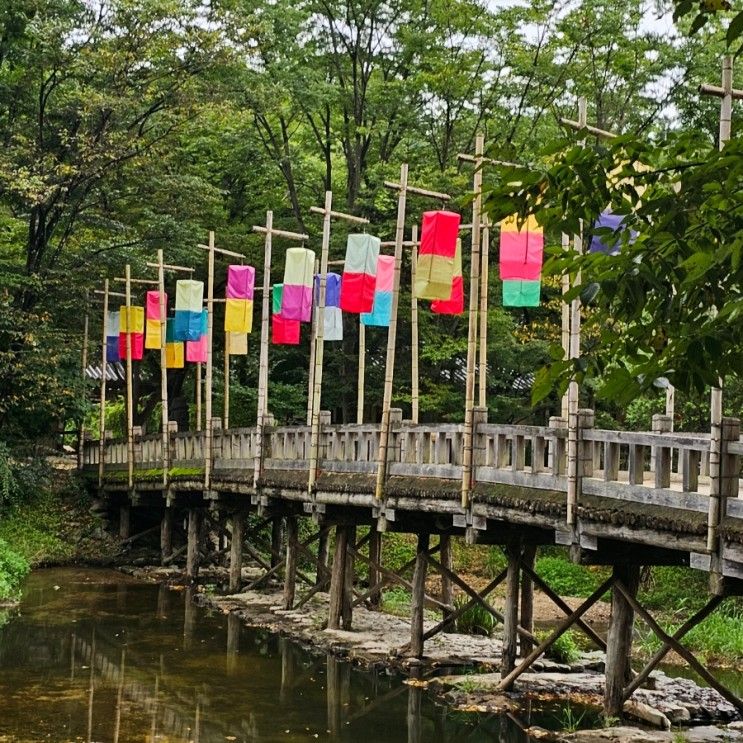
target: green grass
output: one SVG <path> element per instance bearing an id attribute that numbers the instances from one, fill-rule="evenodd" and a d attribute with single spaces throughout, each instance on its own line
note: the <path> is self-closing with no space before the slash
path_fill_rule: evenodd
<path id="1" fill-rule="evenodd" d="M 589 597 L 608 576 L 608 570 L 604 568 L 588 567 L 572 563 L 565 556 L 557 555 L 543 555 L 536 560 L 536 571 L 543 580 L 557 593 L 562 596 L 579 597 Z"/>
<path id="2" fill-rule="evenodd" d="M 581 653 L 577 640 L 577 634 L 571 630 L 568 630 L 559 637 L 546 652 L 546 657 L 559 663 L 570 664 L 577 662 L 579 660 Z M 539 642 L 544 641 L 551 633 L 551 631 L 538 631 L 536 635 Z"/>
<path id="3" fill-rule="evenodd" d="M 4 540 L 0 539 L 0 601 L 16 600 L 19 596 L 20 588 L 23 580 L 29 571 L 30 567 L 29 562 L 20 554 L 16 551 Z"/>
<path id="4" fill-rule="evenodd" d="M 467 634 L 487 636 L 491 636 L 495 628 L 495 617 L 480 604 L 474 604 L 464 611 L 455 621 L 456 631 L 463 634 Z M 455 598 L 454 603 L 455 609 L 459 609 L 464 606 L 470 601 L 470 597 L 464 594 L 460 594 Z"/>

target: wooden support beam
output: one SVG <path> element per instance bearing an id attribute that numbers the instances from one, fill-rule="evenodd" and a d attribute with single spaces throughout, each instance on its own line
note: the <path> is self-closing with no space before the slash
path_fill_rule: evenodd
<path id="1" fill-rule="evenodd" d="M 415 568 L 412 586 L 411 615 L 411 631 L 410 652 L 414 657 L 422 658 L 424 649 L 423 630 L 426 572 L 427 570 L 427 558 L 426 553 L 429 548 L 430 535 L 426 533 L 419 533 L 417 540 L 417 551 Z"/>
<path id="2" fill-rule="evenodd" d="M 199 564 L 199 546 L 200 514 L 198 510 L 191 507 L 188 511 L 187 552 L 187 556 L 186 577 L 192 580 L 198 576 Z"/>
<path id="3" fill-rule="evenodd" d="M 571 614 L 572 610 L 568 604 L 537 574 L 533 567 L 522 561 L 522 570 L 541 591 L 559 608 L 568 616 Z M 577 619 L 576 624 L 597 646 L 601 650 L 606 651 L 606 643 L 583 619 Z"/>
<path id="4" fill-rule="evenodd" d="M 606 681 L 604 699 L 604 711 L 606 715 L 616 717 L 621 716 L 623 708 L 625 686 L 630 679 L 631 669 L 630 664 L 634 619 L 633 602 L 639 586 L 640 565 L 624 565 L 613 566 L 613 586 L 611 616 L 608 635 L 606 658 Z M 628 587 L 625 594 L 622 583 Z M 629 601 L 627 594 L 631 595 L 633 601 Z"/>
<path id="5" fill-rule="evenodd" d="M 335 531 L 335 549 L 332 567 L 328 624 L 328 629 L 338 629 L 340 626 L 345 578 L 348 541 L 348 532 L 344 526 L 338 525 Z"/>
<path id="6" fill-rule="evenodd" d="M 352 628 L 353 608 L 353 594 L 355 578 L 355 555 L 358 552 L 350 546 L 356 542 L 356 525 L 344 526 L 347 532 L 347 550 L 345 560 L 345 568 L 343 578 L 343 590 L 341 604 L 341 616 L 343 629 L 349 632 Z"/>
<path id="7" fill-rule="evenodd" d="M 501 691 L 511 688 L 515 680 L 529 669 L 536 660 L 552 646 L 557 639 L 566 631 L 596 603 L 612 585 L 615 578 L 611 577 L 606 580 L 574 611 L 536 648 L 506 677 L 497 686 L 496 690 Z"/>
<path id="8" fill-rule="evenodd" d="M 453 560 L 451 539 L 451 535 L 447 534 L 441 534 L 439 538 L 439 542 L 441 563 L 447 572 L 440 573 L 441 583 L 441 603 L 448 606 L 453 606 L 453 589 L 452 582 L 449 575 L 453 570 Z M 450 612 L 445 609 L 442 610 L 444 618 Z"/>
<path id="9" fill-rule="evenodd" d="M 127 503 L 121 505 L 119 509 L 119 539 L 125 540 L 130 537 L 130 517 L 131 509 L 130 505 Z"/>
<path id="10" fill-rule="evenodd" d="M 288 516 L 286 520 L 286 563 L 284 584 L 283 601 L 284 609 L 293 609 L 296 588 L 298 527 L 296 516 Z"/>
<path id="11" fill-rule="evenodd" d="M 166 564 L 165 560 L 169 558 L 172 553 L 172 536 L 173 514 L 173 508 L 170 506 L 166 506 L 163 511 L 160 528 L 160 541 L 161 563 L 162 565 Z"/>
<path id="12" fill-rule="evenodd" d="M 520 564 L 522 544 L 507 545 L 504 550 L 507 560 L 506 594 L 504 612 L 503 643 L 501 657 L 501 677 L 505 678 L 513 671 L 518 651 L 518 642 L 517 635 L 519 600 Z"/>
<path id="13" fill-rule="evenodd" d="M 535 563 L 537 546 L 533 544 L 524 545 L 521 561 L 520 610 L 519 625 L 533 635 L 534 629 L 534 582 L 531 576 Z M 522 637 L 521 644 L 521 653 L 522 657 L 531 652 L 534 647 L 531 640 Z"/>
<path id="14" fill-rule="evenodd" d="M 239 591 L 241 582 L 243 550 L 242 545 L 243 541 L 244 521 L 245 513 L 241 510 L 236 510 L 232 516 L 232 531 L 230 541 L 230 559 L 229 582 L 229 589 L 231 593 L 235 593 Z"/>
<path id="15" fill-rule="evenodd" d="M 369 587 L 372 591 L 370 598 L 370 604 L 372 608 L 377 609 L 381 606 L 381 592 L 380 587 L 382 574 L 376 566 L 381 564 L 382 560 L 382 534 L 373 527 L 369 531 L 370 536 L 369 545 Z"/>
<path id="16" fill-rule="evenodd" d="M 672 648 L 670 644 L 664 643 L 661 648 L 657 651 L 647 663 L 641 672 L 637 674 L 624 691 L 623 696 L 625 701 L 649 678 L 650 674 L 664 658 Z M 692 629 L 698 625 L 703 621 L 721 604 L 724 599 L 722 596 L 713 596 L 702 609 L 699 610 L 674 632 L 672 639 L 678 642 Z"/>
<path id="17" fill-rule="evenodd" d="M 283 524 L 283 517 L 279 516 L 274 516 L 271 522 L 271 543 L 270 552 L 271 556 L 270 565 L 272 568 L 281 564 L 284 525 Z"/>
<path id="18" fill-rule="evenodd" d="M 316 583 L 320 591 L 326 591 L 329 586 L 329 550 L 330 546 L 329 533 L 330 527 L 323 527 L 318 535 L 317 560 Z"/>
<path id="19" fill-rule="evenodd" d="M 619 581 L 615 585 L 615 587 L 632 609 L 637 612 L 661 641 L 669 646 L 686 660 L 689 664 L 702 678 L 706 682 L 741 713 L 743 714 L 743 700 L 721 683 L 717 679 L 711 672 L 707 670 L 687 648 L 664 631 L 650 614 L 636 599 L 632 588 Z"/>

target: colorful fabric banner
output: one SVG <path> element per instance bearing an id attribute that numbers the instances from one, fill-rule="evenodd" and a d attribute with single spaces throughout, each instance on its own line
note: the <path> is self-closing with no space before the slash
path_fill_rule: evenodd
<path id="1" fill-rule="evenodd" d="M 454 274 L 451 289 L 451 293 L 449 298 L 445 300 L 434 300 L 431 304 L 431 311 L 437 314 L 447 314 L 456 315 L 464 313 L 464 294 L 462 268 L 462 249 L 461 240 L 457 239 L 456 249 L 454 263 Z"/>
<path id="2" fill-rule="evenodd" d="M 159 291 L 147 291 L 146 295 L 145 314 L 146 333 L 145 336 L 145 349 L 160 349 L 162 337 L 160 317 Z M 164 301 L 167 317 L 167 292 L 164 295 Z"/>
<path id="3" fill-rule="evenodd" d="M 253 300 L 254 296 L 255 274 L 255 268 L 252 266 L 236 265 L 228 265 L 226 293 L 226 298 L 231 299 L 240 299 Z"/>
<path id="4" fill-rule="evenodd" d="M 378 260 L 375 291 L 372 313 L 361 313 L 361 321 L 364 325 L 371 326 L 388 327 L 391 319 L 393 286 L 394 286 L 394 278 L 395 260 L 394 256 L 379 255 Z"/>
<path id="5" fill-rule="evenodd" d="M 282 316 L 283 298 L 283 292 L 284 288 L 283 284 L 274 284 L 272 291 L 272 343 L 277 345 L 281 344 L 290 345 L 298 345 L 300 341 L 300 322 L 297 320 L 288 320 Z"/>
<path id="6" fill-rule="evenodd" d="M 615 214 L 607 210 L 599 215 L 598 219 L 594 223 L 594 231 L 610 229 L 615 234 L 611 236 L 593 234 L 589 246 L 589 253 L 595 253 L 599 252 L 609 255 L 616 255 L 620 253 L 621 235 L 624 229 L 623 225 L 625 216 Z M 630 240 L 634 240 L 637 234 L 633 229 L 630 235 Z"/>
<path id="7" fill-rule="evenodd" d="M 168 318 L 166 324 L 166 369 L 173 369 L 184 368 L 184 343 L 177 340 L 176 335 L 176 322 L 175 318 Z"/>
<path id="8" fill-rule="evenodd" d="M 323 313 L 324 318 L 323 327 L 323 337 L 325 341 L 343 341 L 343 331 L 342 312 L 340 308 L 341 276 L 330 271 L 326 277 L 326 288 L 325 305 Z M 316 274 L 314 287 L 315 297 L 315 304 L 319 306 L 320 286 L 320 276 Z"/>
<path id="9" fill-rule="evenodd" d="M 315 253 L 311 250 L 304 248 L 291 248 L 286 251 L 286 256 L 282 296 L 281 315 L 284 319 L 304 322 L 311 321 L 314 265 L 315 261 Z"/>
<path id="10" fill-rule="evenodd" d="M 110 363 L 120 361 L 119 348 L 119 337 L 120 315 L 119 311 L 108 311 L 106 321 L 106 360 Z"/>
<path id="11" fill-rule="evenodd" d="M 535 307 L 539 305 L 541 285 L 541 275 L 544 247 L 544 238 L 543 231 L 533 216 L 527 217 L 526 221 L 519 226 L 516 214 L 501 221 L 500 248 L 500 277 L 503 281 L 503 307 Z"/>
<path id="12" fill-rule="evenodd" d="M 208 339 L 208 310 L 203 308 L 201 316 L 201 334 L 199 340 L 195 341 L 187 341 L 185 344 L 185 360 L 192 363 L 206 363 L 207 359 Z"/>
<path id="13" fill-rule="evenodd" d="M 521 280 L 505 280 L 502 287 L 504 307 L 539 307 L 541 282 L 538 280 L 533 281 Z"/>
<path id="14" fill-rule="evenodd" d="M 432 211 L 423 213 L 420 244 L 416 272 L 415 294 L 419 299 L 446 300 L 450 298 L 454 275 L 456 247 L 460 222 L 460 215 L 446 211 Z"/>
<path id="15" fill-rule="evenodd" d="M 245 334 L 252 332 L 253 318 L 253 300 L 232 298 L 227 298 L 225 306 L 225 314 L 224 331 Z"/>
<path id="16" fill-rule="evenodd" d="M 188 280 L 177 280 L 176 285 L 176 294 L 174 336 L 176 341 L 198 341 L 201 334 L 201 315 L 203 307 L 203 295 L 204 285 L 202 281 Z"/>
<path id="17" fill-rule="evenodd" d="M 131 360 L 140 360 L 143 358 L 144 344 L 144 307 L 131 305 L 129 307 L 121 306 L 119 312 L 119 355 L 121 359 L 127 359 L 127 335 L 131 336 Z"/>
<path id="18" fill-rule="evenodd" d="M 348 235 L 344 268 L 340 288 L 340 300 L 339 304 L 342 311 L 358 314 L 364 312 L 371 312 L 373 308 L 376 279 L 377 262 L 379 257 L 380 239 L 374 236 L 365 234 L 352 234 Z"/>
<path id="19" fill-rule="evenodd" d="M 240 355 L 248 355 L 248 335 L 243 333 L 235 333 L 231 332 L 227 333 L 228 339 L 229 355 L 233 356 Z"/>
<path id="20" fill-rule="evenodd" d="M 542 228 L 538 225 L 535 218 L 531 216 L 519 227 L 517 216 L 512 215 L 501 222 L 500 245 L 500 280 L 518 279 L 531 281 L 540 279 L 543 259 L 544 237 Z"/>

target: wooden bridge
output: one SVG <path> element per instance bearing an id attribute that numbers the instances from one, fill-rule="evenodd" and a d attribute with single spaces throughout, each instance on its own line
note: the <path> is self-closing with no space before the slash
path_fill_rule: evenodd
<path id="1" fill-rule="evenodd" d="M 489 424 L 485 410 L 476 408 L 473 418 L 471 472 L 465 473 L 465 426 L 458 424 L 410 424 L 393 408 L 386 462 L 380 461 L 380 424 L 330 425 L 330 413 L 322 413 L 316 471 L 310 473 L 311 426 L 276 426 L 268 416 L 260 427 L 221 430 L 218 418 L 203 432 L 171 430 L 164 457 L 165 437 L 135 433 L 133 446 L 114 440 L 86 442 L 83 465 L 102 493 L 121 509 L 121 536 L 128 537 L 131 508 L 159 511 L 163 560 L 171 560 L 174 511 L 188 511 L 187 573 L 197 576 L 200 520 L 225 518 L 224 532 L 230 543 L 230 590 L 240 590 L 243 549 L 256 556 L 244 529 L 244 518 L 251 510 L 274 523 L 273 560 L 265 565 L 268 575 L 284 570 L 284 605 L 297 606 L 318 590 L 330 589 L 329 627 L 351 627 L 353 605 L 362 600 L 378 602 L 382 586 L 397 581 L 412 591 L 411 641 L 403 653 L 422 657 L 425 639 L 450 626 L 463 610 L 452 605 L 454 585 L 503 622 L 502 688 L 507 689 L 567 629 L 575 624 L 607 653 L 605 709 L 614 716 L 670 649 L 676 650 L 712 685 L 743 713 L 743 703 L 715 679 L 678 641 L 729 596 L 743 593 L 743 493 L 740 484 L 740 459 L 743 449 L 738 419 L 723 418 L 719 441 L 709 435 L 672 432 L 670 417 L 654 415 L 652 433 L 595 429 L 592 410 L 580 410 L 571 427 L 563 418 L 551 418 L 548 426 Z M 710 573 L 710 601 L 669 638 L 636 599 L 641 565 L 687 565 Z M 574 612 L 533 571 L 537 545 L 566 545 L 575 561 L 613 566 L 612 576 Z M 451 539 L 459 536 L 471 543 L 503 545 L 509 565 L 486 589 L 478 593 L 451 569 Z M 418 546 L 412 582 L 381 565 L 381 534 L 391 530 L 417 534 Z M 663 648 L 637 676 L 628 669 L 635 612 L 660 636 Z M 568 616 L 546 641 L 534 638 L 531 594 L 536 583 Z M 611 588 L 613 617 L 606 642 L 581 620 L 582 615 Z M 296 578 L 313 583 L 296 569 L 300 554 L 317 562 L 317 579 L 302 599 L 296 596 Z M 441 608 L 444 617 L 436 629 L 423 632 L 423 605 Z M 316 536 L 304 543 L 299 542 L 297 519 L 310 518 L 319 526 Z M 506 586 L 506 607 L 502 615 L 485 598 L 503 581 Z M 354 578 L 354 560 L 369 564 L 369 587 L 364 593 Z M 441 573 L 441 595 L 426 595 L 426 573 L 430 568 Z M 329 529 L 335 528 L 335 553 L 329 568 Z M 462 480 L 466 475 L 472 484 L 463 499 Z M 357 543 L 356 528 L 371 527 Z"/>

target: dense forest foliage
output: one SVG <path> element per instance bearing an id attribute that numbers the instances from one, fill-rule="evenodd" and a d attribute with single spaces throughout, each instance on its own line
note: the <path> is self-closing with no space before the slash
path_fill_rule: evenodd
<path id="1" fill-rule="evenodd" d="M 559 245 L 566 204 L 575 220 L 593 215 L 616 197 L 600 185 L 617 162 L 676 167 L 682 150 L 688 165 L 708 163 L 690 175 L 685 210 L 709 198 L 708 218 L 718 221 L 688 249 L 734 230 L 739 206 L 711 190 L 721 166 L 730 182 L 739 177 L 737 161 L 707 162 L 715 150 L 720 101 L 697 93 L 700 82 L 718 83 L 728 20 L 723 3 L 586 0 L 495 3 L 482 0 L 272 0 L 107 0 L 1 0 L 0 16 L 0 442 L 49 441 L 96 415 L 96 384 L 80 375 L 84 317 L 89 312 L 91 335 L 89 363 L 100 363 L 101 309 L 94 293 L 131 263 L 134 276 L 153 276 L 146 264 L 161 247 L 168 262 L 194 266 L 204 279 L 206 255 L 195 246 L 213 229 L 219 246 L 244 253 L 252 264 L 262 265 L 262 238 L 250 230 L 272 209 L 277 227 L 308 232 L 311 247 L 319 249 L 321 220 L 309 212 L 331 188 L 337 207 L 370 218 L 372 232 L 387 240 L 393 236 L 396 199 L 382 184 L 397 177 L 402 161 L 410 164 L 411 182 L 449 193 L 468 222 L 473 168 L 457 161 L 458 152 L 472 152 L 477 131 L 485 134 L 490 156 L 531 165 L 521 173 L 486 167 L 484 177 L 494 218 L 541 200 L 549 245 Z M 546 278 L 540 309 L 503 310 L 496 268 L 491 262 L 488 396 L 491 420 L 543 422 L 559 405 L 551 383 L 573 370 L 558 365 L 538 376 L 541 400 L 532 408 L 531 382 L 560 338 L 559 278 Z M 421 309 L 421 419 L 458 420 L 463 416 L 466 317 L 434 316 Z M 591 366 L 598 372 L 617 370 L 623 354 L 644 348 L 640 331 L 663 313 L 664 280 L 690 255 L 673 254 L 654 273 L 630 284 L 618 304 L 599 298 L 586 332 L 587 345 L 612 344 L 602 313 L 627 308 L 625 344 L 612 346 L 612 358 Z M 282 421 L 300 421 L 305 415 L 309 345 L 306 329 L 300 347 L 270 349 L 271 411 Z M 357 326 L 347 321 L 343 343 L 327 346 L 324 404 L 338 421 L 355 420 Z M 233 359 L 232 424 L 247 425 L 255 420 L 258 334 L 253 333 L 248 356 Z M 601 425 L 647 426 L 662 397 L 631 386 L 630 404 L 602 403 Z M 707 428 L 705 384 L 713 380 L 713 367 L 675 380 L 690 391 L 679 398 L 679 427 Z M 699 343 L 677 344 L 674 357 L 725 358 L 726 373 L 739 361 L 740 338 L 726 336 L 719 323 Z M 558 123 L 561 116 L 575 118 L 577 96 L 587 96 L 589 122 L 629 136 L 608 147 L 590 137 L 584 150 Z M 136 423 L 153 421 L 159 397 L 158 357 L 151 353 L 136 369 Z M 380 406 L 386 330 L 367 332 L 367 418 L 374 419 Z M 402 293 L 394 402 L 407 409 L 410 392 L 409 292 Z M 708 261 L 695 267 L 706 282 L 693 301 L 704 301 L 714 285 L 732 289 L 736 282 L 709 250 Z M 649 225 L 668 207 L 668 184 L 657 175 L 644 218 Z M 193 400 L 193 368 L 170 373 L 171 399 Z M 346 227 L 333 226 L 331 257 L 342 258 Z M 432 203 L 410 198 L 408 227 Z M 589 270 L 631 274 L 626 259 Z M 668 327 L 683 335 L 700 321 L 691 315 Z M 587 375 L 583 391 L 589 405 L 602 385 Z M 123 406 L 115 402 L 109 408 L 114 431 Z M 733 379 L 727 399 L 733 405 L 742 398 Z M 283 251 L 275 250 L 273 271 L 281 276 Z M 615 387 L 638 370 L 625 365 Z M 217 370 L 215 410 L 220 410 L 221 380 Z M 217 293 L 221 291 L 225 273 L 220 263 Z M 667 370 L 651 363 L 642 374 Z M 655 291 L 646 307 L 638 299 Z"/>

